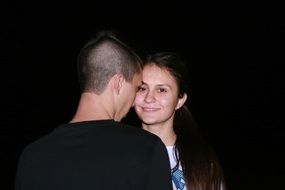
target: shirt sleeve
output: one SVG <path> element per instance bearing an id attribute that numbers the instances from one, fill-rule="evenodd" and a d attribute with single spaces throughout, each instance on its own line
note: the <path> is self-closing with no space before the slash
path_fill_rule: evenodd
<path id="1" fill-rule="evenodd" d="M 22 187 L 22 182 L 23 178 L 22 180 L 23 174 L 22 176 L 23 168 L 24 152 L 24 150 L 20 155 L 19 159 L 18 160 L 17 166 L 16 173 L 14 181 L 14 189 L 16 190 L 20 190 L 24 189 Z"/>
<path id="2" fill-rule="evenodd" d="M 146 186 L 146 190 L 172 190 L 171 173 L 169 158 L 167 152 L 167 150 L 165 146 L 160 139 L 156 144 L 154 150 L 152 158 L 152 162 L 150 168 L 148 182 Z"/>

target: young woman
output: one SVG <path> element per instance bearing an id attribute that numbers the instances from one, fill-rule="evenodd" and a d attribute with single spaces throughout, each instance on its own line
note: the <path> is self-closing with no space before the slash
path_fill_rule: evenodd
<path id="1" fill-rule="evenodd" d="M 165 52 L 152 55 L 147 58 L 143 70 L 143 83 L 137 93 L 135 101 L 135 110 L 138 116 L 142 121 L 142 128 L 159 136 L 167 147 L 170 160 L 173 188 L 179 190 L 225 190 L 224 179 L 222 169 L 213 150 L 211 148 L 198 133 L 197 128 L 192 116 L 185 103 L 189 92 L 187 82 L 189 82 L 187 69 L 178 55 L 172 53 Z"/>

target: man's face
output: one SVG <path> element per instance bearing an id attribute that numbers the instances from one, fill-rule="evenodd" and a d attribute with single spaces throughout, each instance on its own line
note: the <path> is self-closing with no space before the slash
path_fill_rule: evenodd
<path id="1" fill-rule="evenodd" d="M 132 106 L 138 89 L 141 85 L 142 83 L 142 75 L 140 72 L 139 74 L 135 74 L 132 81 L 128 82 L 129 81 L 124 81 L 121 92 L 121 98 L 119 104 L 120 110 L 117 115 L 118 120 L 120 120 L 127 115 L 127 114 L 129 110 Z"/>

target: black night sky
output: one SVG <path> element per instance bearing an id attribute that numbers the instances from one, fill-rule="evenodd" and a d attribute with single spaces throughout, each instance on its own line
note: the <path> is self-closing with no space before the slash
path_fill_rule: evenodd
<path id="1" fill-rule="evenodd" d="M 206 5 L 158 3 L 145 4 L 135 3 L 122 5 L 110 3 L 96 5 L 80 3 L 56 4 L 45 4 L 40 2 L 36 4 L 28 4 L 24 2 L 1 7 L 1 52 L 0 56 L 1 72 L 1 106 L 0 129 L 1 189 L 13 189 L 13 180 L 19 154 L 26 145 L 44 135 L 61 123 L 68 122 L 74 114 L 79 97 L 79 92 L 76 73 L 76 58 L 80 49 L 99 28 L 114 29 L 125 42 L 143 55 L 149 52 L 164 51 L 173 51 L 178 53 L 187 61 L 191 76 L 190 108 L 207 140 L 211 143 L 220 158 L 230 190 L 251 189 L 281 189 L 281 182 L 284 178 L 284 149 L 281 143 L 285 136 L 281 128 L 281 118 L 283 110 L 281 104 L 281 95 L 284 91 L 281 66 L 284 62 L 284 21 L 280 6 L 258 5 L 210 4 Z M 132 110 L 124 122 L 137 123 L 135 116 Z"/>

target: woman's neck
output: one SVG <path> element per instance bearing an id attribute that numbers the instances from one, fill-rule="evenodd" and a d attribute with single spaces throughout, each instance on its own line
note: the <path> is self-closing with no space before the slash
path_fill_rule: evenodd
<path id="1" fill-rule="evenodd" d="M 152 133 L 158 136 L 162 141 L 165 145 L 166 146 L 173 146 L 175 143 L 176 139 L 176 135 L 173 129 L 173 125 L 172 123 L 168 124 L 169 123 L 157 124 L 150 124 L 150 125 L 143 123 L 142 126 L 143 129 Z"/>

